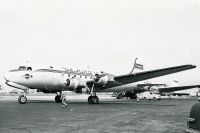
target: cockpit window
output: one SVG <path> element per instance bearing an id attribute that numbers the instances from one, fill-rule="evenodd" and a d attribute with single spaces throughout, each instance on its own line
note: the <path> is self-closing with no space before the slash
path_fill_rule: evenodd
<path id="1" fill-rule="evenodd" d="M 32 68 L 31 67 L 21 66 L 17 69 L 20 70 L 25 70 L 32 71 Z"/>
<path id="2" fill-rule="evenodd" d="M 32 68 L 31 67 L 27 67 L 27 70 L 32 71 Z"/>
<path id="3" fill-rule="evenodd" d="M 18 69 L 10 70 L 10 72 L 19 71 L 32 71 L 32 67 L 23 66 L 19 66 Z"/>
<path id="4" fill-rule="evenodd" d="M 26 70 L 26 66 L 19 66 L 19 68 L 17 69 L 22 70 Z"/>

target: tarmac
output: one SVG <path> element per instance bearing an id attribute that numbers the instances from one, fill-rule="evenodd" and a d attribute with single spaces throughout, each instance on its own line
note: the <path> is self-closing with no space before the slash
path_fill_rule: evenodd
<path id="1" fill-rule="evenodd" d="M 19 96 L 0 96 L 0 133 L 147 133 L 184 133 L 187 126 L 187 119 L 189 115 L 191 107 L 194 103 L 198 102 L 196 98 L 190 99 L 171 99 L 156 101 L 146 101 L 142 100 L 140 101 L 125 99 L 120 100 L 110 96 L 111 95 L 105 96 L 101 95 L 99 96 L 100 102 L 99 104 L 87 104 L 87 96 L 69 96 L 67 99 L 68 103 L 68 107 L 64 108 L 61 107 L 61 103 L 54 103 L 54 95 L 51 96 L 28 96 L 28 102 L 25 104 L 19 104 L 17 100 Z"/>

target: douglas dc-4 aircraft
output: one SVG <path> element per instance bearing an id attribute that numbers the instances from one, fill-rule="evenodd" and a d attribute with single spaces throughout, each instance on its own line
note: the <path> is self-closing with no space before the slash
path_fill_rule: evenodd
<path id="1" fill-rule="evenodd" d="M 75 70 L 64 68 L 56 69 L 51 66 L 47 68 L 35 68 L 27 65 L 25 66 L 21 66 L 17 69 L 11 70 L 4 75 L 5 80 L 7 85 L 23 90 L 24 90 L 24 95 L 19 96 L 18 100 L 20 104 L 25 104 L 27 100 L 26 96 L 26 92 L 30 89 L 36 89 L 39 91 L 46 93 L 56 93 L 55 100 L 57 102 L 61 102 L 60 98 L 63 91 L 73 91 L 81 94 L 83 90 L 87 90 L 90 95 L 88 98 L 88 103 L 98 103 L 99 99 L 96 94 L 96 92 L 119 92 L 123 91 L 134 90 L 134 88 L 138 88 L 136 82 L 145 80 L 166 75 L 195 68 L 197 66 L 191 65 L 185 65 L 166 68 L 154 70 L 135 73 L 131 73 L 123 75 L 117 76 L 105 72 L 95 73 L 88 71 Z"/>

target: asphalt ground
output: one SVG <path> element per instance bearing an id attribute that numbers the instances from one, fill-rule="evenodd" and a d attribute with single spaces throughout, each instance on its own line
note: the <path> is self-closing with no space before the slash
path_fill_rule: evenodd
<path id="1" fill-rule="evenodd" d="M 118 100 L 109 96 L 104 97 L 100 96 L 100 104 L 87 104 L 87 96 L 81 97 L 68 97 L 68 108 L 62 108 L 60 103 L 54 103 L 54 96 L 33 96 L 28 97 L 29 101 L 24 105 L 17 103 L 17 96 L 0 96 L 0 133 L 97 133 L 146 133 L 184 133 L 187 126 L 187 119 L 189 115 L 190 109 L 194 103 L 198 102 L 197 99 L 172 99 L 157 101 L 147 101 L 141 100 L 141 101 L 122 99 L 124 100 Z"/>

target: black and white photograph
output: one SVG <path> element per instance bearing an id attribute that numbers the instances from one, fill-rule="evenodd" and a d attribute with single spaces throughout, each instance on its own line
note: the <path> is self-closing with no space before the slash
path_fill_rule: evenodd
<path id="1" fill-rule="evenodd" d="M 7 0 L 0 2 L 0 103 L 0 133 L 200 133 L 200 0 L 194 0 L 74 0 Z"/>

